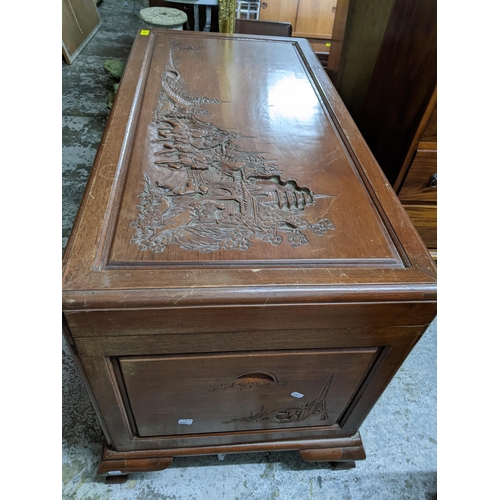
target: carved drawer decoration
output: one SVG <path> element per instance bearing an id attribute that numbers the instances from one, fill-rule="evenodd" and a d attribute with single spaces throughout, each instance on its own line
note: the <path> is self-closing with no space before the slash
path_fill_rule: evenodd
<path id="1" fill-rule="evenodd" d="M 133 357 L 120 359 L 120 366 L 132 414 L 140 437 L 222 432 L 263 429 L 276 429 L 296 427 L 337 426 L 340 418 L 374 360 L 377 352 L 376 348 L 361 348 L 350 350 L 335 350 L 300 353 L 257 353 L 223 356 L 189 356 Z"/>

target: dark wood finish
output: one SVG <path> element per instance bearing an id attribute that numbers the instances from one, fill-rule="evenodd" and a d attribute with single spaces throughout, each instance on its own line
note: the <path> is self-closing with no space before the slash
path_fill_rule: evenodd
<path id="1" fill-rule="evenodd" d="M 128 474 L 136 472 L 147 472 L 160 471 L 169 467 L 173 461 L 173 457 L 153 457 L 149 458 L 141 457 L 136 458 L 130 457 L 122 458 L 114 458 L 109 456 L 108 447 L 104 440 L 101 459 L 97 472 L 98 474 L 107 476 L 107 482 L 114 483 L 122 483 L 126 481 Z"/>
<path id="2" fill-rule="evenodd" d="M 357 433 L 353 438 L 353 443 L 349 446 L 330 448 L 306 449 L 299 450 L 302 459 L 307 462 L 330 462 L 333 470 L 345 470 L 354 468 L 356 466 L 355 461 L 358 460 L 364 460 L 366 456 L 359 433 Z"/>
<path id="3" fill-rule="evenodd" d="M 404 183 L 399 192 L 399 198 L 404 203 L 437 203 L 437 152 L 433 143 L 421 144 L 425 146 L 429 149 L 418 149 Z"/>
<path id="4" fill-rule="evenodd" d="M 346 447 L 300 450 L 299 452 L 304 461 L 309 462 L 348 462 L 358 460 L 364 460 L 366 456 L 361 440 L 358 433 L 359 444 Z"/>
<path id="5" fill-rule="evenodd" d="M 421 219 L 425 213 L 436 213 L 437 186 L 429 187 L 430 178 L 437 174 L 437 107 L 436 4 L 433 0 L 367 2 L 359 0 L 344 0 L 349 6 L 346 20 L 338 19 L 346 26 L 341 41 L 332 45 L 329 67 L 329 73 L 341 96 L 392 186 L 405 204 L 434 204 L 434 212 L 429 207 L 418 210 L 418 218 L 414 221 L 425 241 L 436 241 L 437 235 L 430 236 L 431 227 L 436 225 L 435 216 L 428 221 Z M 427 247 L 434 252 L 436 247 Z"/>
<path id="6" fill-rule="evenodd" d="M 113 445 L 113 440 L 105 419 L 101 411 L 98 403 L 96 399 L 90 382 L 87 373 L 83 367 L 79 352 L 75 345 L 73 337 L 67 323 L 65 316 L 63 313 L 62 322 L 62 329 L 63 335 L 70 349 L 72 357 L 75 362 L 76 367 L 88 393 L 93 406 L 95 410 L 105 438 L 110 445 Z"/>
<path id="7" fill-rule="evenodd" d="M 311 441 L 296 440 L 292 442 L 284 442 L 276 441 L 260 445 L 244 445 L 236 444 L 223 447 L 207 448 L 202 450 L 194 448 L 185 448 L 145 451 L 117 452 L 109 448 L 105 441 L 97 474 L 106 475 L 109 482 L 124 483 L 129 474 L 135 472 L 147 472 L 163 470 L 171 465 L 175 456 L 191 456 L 221 453 L 225 454 L 254 452 L 271 449 L 275 451 L 298 451 L 303 459 L 308 462 L 331 462 L 332 468 L 336 470 L 342 470 L 355 467 L 355 460 L 362 460 L 366 458 L 359 431 L 351 438 L 341 438 L 329 440 L 324 443 L 328 447 L 311 449 Z"/>
<path id="8" fill-rule="evenodd" d="M 427 324 L 432 321 L 433 305 L 423 302 L 387 303 L 345 304 L 274 305 L 254 306 L 239 305 L 237 314 L 233 314 L 233 307 L 216 306 L 220 316 L 215 323 L 213 319 L 214 309 L 201 305 L 193 316 L 191 307 L 180 307 L 155 309 L 86 311 L 67 311 L 66 316 L 75 338 L 89 337 L 134 335 L 138 330 L 147 335 L 159 335 L 174 331 L 179 334 L 219 333 L 241 331 L 298 331 L 331 328 L 333 324 L 338 329 L 344 328 L 385 327 L 393 325 L 393 316 L 399 315 L 398 326 L 411 326 L 419 324 L 418 319 L 422 318 L 421 324 Z"/>
<path id="9" fill-rule="evenodd" d="M 422 136 L 420 137 L 420 141 L 425 142 L 437 143 L 437 94 L 431 101 L 431 113 L 429 119 L 426 124 Z M 425 123 L 425 114 L 422 122 Z"/>
<path id="10" fill-rule="evenodd" d="M 415 158 L 416 151 L 419 149 L 426 150 L 432 150 L 437 151 L 437 87 L 435 87 L 422 118 L 414 135 L 412 141 L 400 170 L 398 176 L 394 184 L 394 188 L 398 193 L 410 169 Z M 425 143 L 424 134 L 427 134 L 428 141 Z"/>
<path id="11" fill-rule="evenodd" d="M 170 456 L 165 458 L 143 459 L 103 460 L 100 464 L 98 470 L 98 474 L 105 474 L 110 477 L 137 472 L 148 472 L 164 470 L 170 466 L 173 460 Z"/>
<path id="12" fill-rule="evenodd" d="M 337 0 L 336 12 L 332 29 L 331 43 L 328 57 L 327 68 L 327 72 L 332 82 L 337 85 L 338 73 L 340 66 L 341 58 L 345 37 L 346 24 L 347 24 L 350 0 Z"/>
<path id="13" fill-rule="evenodd" d="M 358 125 L 371 149 L 391 184 L 395 182 L 435 88 L 437 77 L 437 39 L 436 2 L 432 0 L 420 0 L 416 2 L 405 0 L 394 3 L 367 92 L 363 111 L 358 120 Z"/>
<path id="14" fill-rule="evenodd" d="M 394 191 L 388 183 L 306 39 L 201 33 L 153 29 L 148 36 L 137 36 L 87 186 L 63 260 L 63 310 L 69 341 L 106 432 L 107 444 L 100 470 L 126 472 L 166 466 L 174 456 L 278 450 L 302 450 L 306 459 L 336 461 L 341 469 L 364 457 L 358 428 L 436 314 L 436 267 Z"/>
<path id="15" fill-rule="evenodd" d="M 435 88 L 408 152 L 395 185 L 398 195 L 408 212 L 412 220 L 435 260 L 437 260 L 437 121 L 437 89 Z"/>
<path id="16" fill-rule="evenodd" d="M 191 342 L 186 342 L 186 336 L 178 334 L 168 334 L 151 336 L 137 335 L 128 335 L 116 336 L 111 339 L 98 337 L 78 338 L 74 340 L 81 356 L 97 356 L 146 355 L 153 351 L 159 355 L 205 352 L 208 353 L 248 351 L 260 350 L 263 346 L 267 350 L 279 349 L 285 335 L 288 341 L 287 347 L 291 349 L 305 349 L 312 343 L 319 348 L 349 348 L 352 344 L 351 338 L 355 335 L 357 346 L 370 347 L 380 338 L 381 345 L 404 341 L 408 335 L 415 336 L 420 332 L 421 326 L 402 328 L 397 327 L 383 328 L 358 328 L 307 330 L 307 337 L 302 330 L 291 330 L 253 332 L 243 331 L 220 333 L 200 333 L 190 338 Z M 334 333 L 336 338 L 331 339 Z"/>
<path id="17" fill-rule="evenodd" d="M 345 408 L 361 382 L 368 368 L 373 364 L 378 353 L 375 348 L 361 348 L 354 350 L 261 353 L 257 351 L 231 355 L 146 357 L 118 358 L 131 408 L 140 437 L 246 431 L 258 429 L 295 428 L 323 425 L 332 425 Z M 163 396 L 165 391 L 171 396 L 167 400 Z M 314 415 L 321 415 L 320 423 Z"/>
<path id="18" fill-rule="evenodd" d="M 275 36 L 288 37 L 292 36 L 292 27 L 291 23 L 256 20 L 236 19 L 235 24 L 235 33 L 242 34 L 249 34 L 271 36 Z"/>
<path id="19" fill-rule="evenodd" d="M 332 46 L 335 52 L 331 52 L 329 67 L 339 93 L 354 119 L 358 119 L 365 103 L 365 99 L 387 24 L 394 0 L 341 0 L 343 5 L 338 4 L 338 10 L 344 13 L 344 18 L 335 19 L 335 24 L 340 23 L 339 27 L 335 25 L 332 37 Z M 346 25 L 342 31 L 342 25 Z"/>
<path id="20" fill-rule="evenodd" d="M 264 449 L 275 451 L 314 450 L 314 446 L 320 446 L 328 449 L 343 448 L 358 448 L 361 444 L 361 438 L 359 432 L 355 432 L 351 437 L 346 437 L 322 440 L 320 444 L 317 440 L 296 439 L 283 441 L 279 440 L 265 443 L 234 443 L 223 446 L 215 446 L 200 448 L 195 447 L 183 448 L 170 448 L 130 451 L 117 451 L 112 449 L 104 443 L 102 461 L 132 459 L 150 459 L 169 458 L 183 456 L 194 456 L 210 454 L 217 454 L 246 453 L 263 451 Z"/>
<path id="21" fill-rule="evenodd" d="M 404 204 L 404 207 L 427 247 L 429 249 L 437 251 L 437 205 L 411 204 Z"/>

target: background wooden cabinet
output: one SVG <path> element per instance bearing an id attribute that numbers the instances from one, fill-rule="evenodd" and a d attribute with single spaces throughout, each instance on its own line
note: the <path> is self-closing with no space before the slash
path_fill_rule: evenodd
<path id="1" fill-rule="evenodd" d="M 261 3 L 260 16 L 258 17 L 262 20 L 285 22 L 291 23 L 293 28 L 293 36 L 307 38 L 316 52 L 328 52 L 329 43 L 332 36 L 332 32 L 337 4 L 337 0 L 266 0 Z"/>
<path id="2" fill-rule="evenodd" d="M 261 2 L 259 18 L 260 20 L 271 21 L 288 22 L 292 24 L 293 29 L 295 29 L 299 0 L 290 0 L 286 1 L 282 0 L 269 0 Z"/>
<path id="3" fill-rule="evenodd" d="M 400 199 L 421 236 L 434 258 L 437 259 L 437 91 L 435 90 L 429 102 L 426 110 L 415 135 L 394 185 Z"/>
<path id="4" fill-rule="evenodd" d="M 437 22 L 436 0 L 339 0 L 333 33 L 341 36 L 333 39 L 327 67 L 329 75 L 386 176 L 400 198 L 425 243 L 435 258 L 437 254 Z"/>
<path id="5" fill-rule="evenodd" d="M 338 0 L 265 0 L 260 3 L 258 19 L 264 21 L 283 22 L 290 23 L 292 27 L 292 36 L 307 39 L 325 68 L 332 40 L 332 33 Z M 149 0 L 149 6 L 160 6 L 181 9 L 188 15 L 188 22 L 191 28 L 194 26 L 193 11 L 193 4 L 185 3 L 169 2 L 165 0 Z M 213 11 L 213 18 L 210 31 L 218 32 L 218 8 Z M 205 24 L 205 10 L 200 8 L 200 26 Z M 247 18 L 243 14 L 242 19 Z"/>
<path id="6" fill-rule="evenodd" d="M 94 0 L 62 0 L 62 52 L 66 62 L 70 65 L 80 52 L 90 40 L 100 27 L 101 23 L 100 17 Z"/>

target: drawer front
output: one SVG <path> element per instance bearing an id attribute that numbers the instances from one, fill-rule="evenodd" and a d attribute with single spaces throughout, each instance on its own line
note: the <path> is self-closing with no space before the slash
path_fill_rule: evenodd
<path id="1" fill-rule="evenodd" d="M 437 103 L 436 103 L 420 140 L 424 142 L 437 142 Z"/>
<path id="2" fill-rule="evenodd" d="M 434 149 L 418 149 L 403 185 L 398 195 L 400 200 L 404 203 L 437 203 L 437 176 L 437 159 L 437 151 Z"/>
<path id="3" fill-rule="evenodd" d="M 185 334 L 284 331 L 296 333 L 306 330 L 367 327 L 374 328 L 392 326 L 411 326 L 431 323 L 435 309 L 426 302 L 409 302 L 387 303 L 325 304 L 290 304 L 278 305 L 229 307 L 170 308 L 76 311 L 65 312 L 65 317 L 74 338 L 97 338 L 145 335 Z M 226 351 L 227 345 L 215 342 L 208 352 L 219 351 Z"/>
<path id="4" fill-rule="evenodd" d="M 428 249 L 437 249 L 437 206 L 433 205 L 403 205 L 416 228 L 422 238 Z"/>
<path id="5" fill-rule="evenodd" d="M 337 423 L 376 358 L 378 348 L 357 348 L 300 352 L 246 353 L 231 355 L 123 357 L 118 360 L 131 412 L 140 437 L 189 435 L 193 434 L 264 430 L 326 426 L 338 427 Z"/>

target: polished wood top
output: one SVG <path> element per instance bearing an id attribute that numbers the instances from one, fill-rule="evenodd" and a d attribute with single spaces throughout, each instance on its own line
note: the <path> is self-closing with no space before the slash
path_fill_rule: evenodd
<path id="1" fill-rule="evenodd" d="M 147 36 L 137 36 L 65 256 L 65 290 L 160 289 L 191 287 L 221 287 L 379 284 L 428 283 L 420 290 L 435 290 L 435 266 L 306 40 L 297 39 L 154 30 Z"/>

